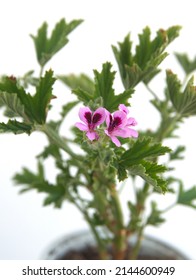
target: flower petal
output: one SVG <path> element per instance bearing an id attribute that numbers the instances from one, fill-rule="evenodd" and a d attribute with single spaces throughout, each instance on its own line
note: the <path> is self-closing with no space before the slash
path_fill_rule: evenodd
<path id="1" fill-rule="evenodd" d="M 111 139 L 114 144 L 118 147 L 122 146 L 121 145 L 120 141 L 114 136 L 110 136 Z"/>
<path id="2" fill-rule="evenodd" d="M 127 128 L 123 128 L 125 129 L 116 129 L 110 134 L 113 136 L 118 136 L 123 138 L 127 138 L 127 137 L 131 136 Z"/>
<path id="3" fill-rule="evenodd" d="M 74 124 L 76 125 L 75 126 L 82 131 L 88 131 L 88 128 L 85 124 L 78 122 Z"/>
<path id="4" fill-rule="evenodd" d="M 105 121 L 106 119 L 106 125 L 108 129 L 112 120 L 112 116 L 110 112 L 106 110 L 105 113 L 106 111 L 106 117 Z"/>
<path id="5" fill-rule="evenodd" d="M 86 135 L 88 138 L 88 139 L 92 141 L 99 138 L 99 137 L 97 133 L 93 131 L 93 132 L 88 131 L 86 134 Z"/>
<path id="6" fill-rule="evenodd" d="M 138 132 L 136 130 L 129 128 L 130 132 L 131 135 L 129 135 L 135 138 L 139 137 L 138 136 Z"/>
<path id="7" fill-rule="evenodd" d="M 132 137 L 137 138 L 138 136 L 138 132 L 133 129 L 126 127 L 125 128 L 116 130 L 117 131 L 114 131 L 113 135 L 118 136 L 124 138 Z"/>
<path id="8" fill-rule="evenodd" d="M 128 108 L 123 104 L 120 104 L 118 108 L 120 108 L 118 109 L 124 112 L 124 113 L 128 114 L 129 112 Z"/>
<path id="9" fill-rule="evenodd" d="M 81 109 L 80 107 L 79 113 L 79 117 L 84 123 L 88 125 L 89 124 L 91 123 L 92 113 L 92 112 L 89 107 L 82 107 Z"/>
<path id="10" fill-rule="evenodd" d="M 121 111 L 116 111 L 115 113 L 114 111 L 113 118 L 113 122 L 115 125 L 115 127 L 124 127 L 127 123 L 127 118 L 126 113 L 125 113 Z"/>
<path id="11" fill-rule="evenodd" d="M 137 121 L 133 118 L 131 117 L 127 119 L 127 126 L 130 125 L 134 126 L 137 125 Z"/>
<path id="12" fill-rule="evenodd" d="M 92 123 L 94 126 L 95 127 L 101 124 L 105 121 L 106 115 L 105 109 L 101 107 L 99 108 L 93 113 L 92 122 Z"/>

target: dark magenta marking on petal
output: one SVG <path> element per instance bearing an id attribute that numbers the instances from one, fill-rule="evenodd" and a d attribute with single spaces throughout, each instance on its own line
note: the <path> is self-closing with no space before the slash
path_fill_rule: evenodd
<path id="1" fill-rule="evenodd" d="M 91 120 L 92 114 L 91 112 L 85 112 L 84 116 L 88 123 L 89 124 L 91 124 Z"/>
<path id="2" fill-rule="evenodd" d="M 110 114 L 110 124 L 108 130 L 110 132 L 111 132 L 122 123 L 122 121 L 120 117 L 115 117 L 113 120 L 111 115 Z"/>
<path id="3" fill-rule="evenodd" d="M 100 121 L 101 117 L 102 117 L 100 113 L 95 113 L 93 116 L 92 123 L 95 124 L 99 121 Z"/>
<path id="4" fill-rule="evenodd" d="M 119 117 L 115 117 L 113 121 L 112 126 L 115 127 L 119 126 L 122 122 L 121 118 Z"/>

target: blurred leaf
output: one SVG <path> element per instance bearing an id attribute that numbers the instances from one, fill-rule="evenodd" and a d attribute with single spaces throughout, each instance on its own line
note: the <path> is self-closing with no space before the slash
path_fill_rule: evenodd
<path id="1" fill-rule="evenodd" d="M 33 173 L 33 172 L 26 168 L 23 168 L 22 172 L 15 175 L 13 179 L 16 184 L 20 186 L 23 186 L 20 192 L 21 193 L 32 190 L 36 190 L 39 192 L 47 194 L 47 196 L 45 200 L 44 201 L 44 205 L 52 204 L 56 207 L 60 207 L 62 203 L 65 196 L 65 189 L 63 186 L 50 184 L 46 179 L 45 179 L 43 166 L 39 160 L 38 164 L 38 168 L 37 173 Z"/>
<path id="2" fill-rule="evenodd" d="M 185 54 L 175 53 L 175 55 L 178 61 L 186 74 L 187 75 L 188 75 L 194 71 L 196 70 L 196 57 L 192 60 L 190 60 L 187 54 Z"/>
<path id="3" fill-rule="evenodd" d="M 83 103 L 87 105 L 90 101 L 94 99 L 93 94 L 90 93 L 80 88 L 79 88 L 72 90 L 72 94 L 73 93 L 77 96 L 78 100 L 82 101 Z"/>
<path id="4" fill-rule="evenodd" d="M 180 185 L 179 192 L 177 200 L 177 203 L 180 204 L 184 205 L 189 206 L 196 209 L 196 186 L 194 186 L 191 188 L 187 190 L 184 190 L 182 182 Z"/>
<path id="5" fill-rule="evenodd" d="M 149 225 L 158 226 L 164 222 L 165 222 L 165 219 L 161 217 L 162 212 L 161 211 L 157 209 L 157 203 L 154 201 L 152 201 L 151 204 L 151 212 L 147 220 L 146 224 Z"/>
<path id="6" fill-rule="evenodd" d="M 65 118 L 70 111 L 80 102 L 77 101 L 74 101 L 67 103 L 62 107 L 62 111 L 61 114 L 62 118 Z"/>
<path id="7" fill-rule="evenodd" d="M 32 35 L 31 36 L 34 42 L 38 61 L 41 66 L 43 67 L 55 54 L 67 44 L 69 40 L 68 41 L 67 35 L 79 25 L 82 21 L 83 20 L 74 20 L 69 23 L 66 23 L 65 19 L 61 19 L 55 26 L 49 38 L 47 36 L 47 32 L 48 26 L 46 22 L 39 28 L 36 36 Z"/>
<path id="8" fill-rule="evenodd" d="M 185 146 L 178 146 L 175 150 L 170 153 L 170 160 L 180 160 L 184 158 L 185 157 L 180 154 L 183 153 L 185 150 Z"/>
<path id="9" fill-rule="evenodd" d="M 59 81 L 60 80 L 65 84 L 71 89 L 73 90 L 79 88 L 85 91 L 90 93 L 91 94 L 94 90 L 94 84 L 93 80 L 89 77 L 87 75 L 83 74 L 78 75 L 78 76 L 74 74 L 69 74 L 71 75 L 62 75 L 58 76 Z"/>
<path id="10" fill-rule="evenodd" d="M 128 207 L 130 211 L 130 221 L 128 225 L 128 228 L 132 231 L 130 232 L 134 232 L 136 231 L 140 228 L 141 224 L 141 218 L 139 214 L 138 213 L 137 205 L 135 205 L 130 201 L 128 201 Z"/>
<path id="11" fill-rule="evenodd" d="M 196 114 L 196 88 L 193 84 L 193 76 L 189 81 L 185 89 L 183 92 L 181 91 L 182 85 L 180 81 L 178 80 L 177 75 L 173 74 L 169 69 L 167 72 L 167 82 L 168 92 L 172 103 L 176 111 L 183 116 L 186 117 Z"/>

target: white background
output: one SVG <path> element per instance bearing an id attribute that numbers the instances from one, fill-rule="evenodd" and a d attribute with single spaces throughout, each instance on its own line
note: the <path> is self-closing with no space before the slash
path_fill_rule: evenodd
<path id="1" fill-rule="evenodd" d="M 31 69 L 39 70 L 34 51 L 34 46 L 29 34 L 36 34 L 37 29 L 44 21 L 48 22 L 50 29 L 63 17 L 69 22 L 73 19 L 84 19 L 84 23 L 77 28 L 70 36 L 70 43 L 47 64 L 47 69 L 52 68 L 56 74 L 67 74 L 71 72 L 78 73 L 84 72 L 92 76 L 92 69 L 100 70 L 102 62 L 111 61 L 114 66 L 113 70 L 118 70 L 111 49 L 111 45 L 123 40 L 127 33 L 131 31 L 131 38 L 137 42 L 137 36 L 147 24 L 151 29 L 153 34 L 160 28 L 167 28 L 173 25 L 179 25 L 183 27 L 180 38 L 175 41 L 168 49 L 171 54 L 162 65 L 163 69 L 170 68 L 183 79 L 183 74 L 172 55 L 173 51 L 186 52 L 193 58 L 196 54 L 195 26 L 196 28 L 195 5 L 194 0 L 176 1 L 139 0 L 135 1 L 127 0 L 116 1 L 64 0 L 46 1 L 0 0 L 0 7 L 1 12 L 0 21 L 0 74 L 21 75 Z M 0 259 L 39 259 L 49 244 L 57 238 L 67 233 L 87 227 L 79 213 L 71 206 L 65 203 L 61 210 L 50 207 L 42 207 L 43 196 L 33 192 L 18 196 L 19 187 L 15 187 L 11 178 L 16 171 L 20 171 L 23 165 L 35 170 L 35 161 L 34 156 L 38 154 L 46 143 L 45 136 L 35 133 L 31 136 L 0 135 Z M 157 229 L 149 228 L 146 232 L 165 241 L 180 249 L 192 259 L 196 259 L 196 213 L 191 209 L 179 206 L 166 214 L 167 223 Z M 175 147 L 175 141 L 183 145 L 187 145 L 185 162 L 179 163 L 175 174 L 183 179 L 186 187 L 188 188 L 195 184 L 195 118 L 186 120 L 178 133 L 180 138 L 172 142 L 171 146 Z M 132 111 L 139 124 L 137 128 L 155 128 L 157 123 L 157 116 L 148 104 L 149 95 L 141 85 L 137 90 L 137 97 L 134 97 L 132 104 Z M 61 102 L 74 99 L 68 89 L 57 84 L 55 88 L 58 99 L 54 104 L 58 110 Z M 153 89 L 161 94 L 163 90 L 165 77 L 164 72 L 158 79 L 157 83 L 152 84 Z M 160 205 L 163 209 L 169 205 L 170 196 L 165 196 L 160 199 Z M 121 91 L 122 87 L 118 75 L 115 84 L 117 91 Z M 77 119 L 77 113 L 68 120 L 74 123 Z M 49 172 L 52 178 L 53 168 L 49 165 Z M 58 113 L 52 113 L 51 117 L 58 117 Z M 67 125 L 62 133 L 67 134 Z M 126 195 L 130 192 L 127 186 Z"/>

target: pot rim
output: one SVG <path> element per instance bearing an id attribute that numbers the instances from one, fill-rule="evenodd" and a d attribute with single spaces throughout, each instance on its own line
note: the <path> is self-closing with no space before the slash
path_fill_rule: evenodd
<path id="1" fill-rule="evenodd" d="M 57 252 L 59 248 L 62 250 L 68 246 L 68 247 L 72 248 L 69 243 L 74 244 L 76 243 L 73 241 L 78 241 L 79 238 L 89 238 L 89 243 L 93 243 L 94 239 L 90 231 L 85 229 L 81 230 L 79 230 L 63 235 L 59 237 L 55 240 L 51 242 L 51 243 L 48 247 L 44 249 L 43 253 L 41 255 L 40 259 L 47 260 L 53 260 L 55 256 L 59 255 L 62 255 L 57 253 Z M 156 244 L 156 248 L 160 250 L 165 250 L 177 255 L 179 260 L 190 260 L 190 258 L 184 253 L 175 246 L 171 244 L 168 242 L 149 234 L 144 234 L 143 241 L 147 244 L 147 248 L 148 247 L 152 246 L 152 243 Z M 136 236 L 132 236 L 131 241 L 132 243 L 136 238 Z M 85 247 L 82 244 L 81 248 Z"/>

